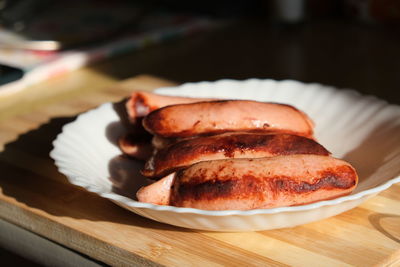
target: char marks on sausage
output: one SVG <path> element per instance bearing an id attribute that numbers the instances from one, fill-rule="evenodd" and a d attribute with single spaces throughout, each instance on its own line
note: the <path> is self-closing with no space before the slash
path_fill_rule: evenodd
<path id="1" fill-rule="evenodd" d="M 258 208 L 270 208 L 280 206 L 300 205 L 347 194 L 355 188 L 358 179 L 354 168 L 344 161 L 327 156 L 313 155 L 289 155 L 270 158 L 250 159 L 228 159 L 197 163 L 186 169 L 177 171 L 171 197 L 171 205 L 213 210 L 236 209 L 242 210 Z"/>
<path id="2" fill-rule="evenodd" d="M 151 141 L 141 142 L 137 139 L 133 141 L 129 135 L 120 139 L 120 146 L 124 152 L 138 158 L 148 158 L 150 154 L 140 152 L 151 151 L 151 155 L 142 173 L 149 178 L 155 178 L 160 180 L 140 189 L 137 193 L 138 200 L 159 205 L 169 205 L 207 210 L 245 210 L 261 208 L 270 208 L 306 204 L 350 194 L 359 182 L 355 169 L 347 162 L 331 157 L 329 152 L 314 139 L 313 132 L 314 124 L 306 114 L 290 105 L 246 100 L 220 100 L 166 96 L 144 92 L 134 92 L 126 105 L 131 123 L 148 132 L 152 137 Z"/>
<path id="3" fill-rule="evenodd" d="M 305 137 L 287 134 L 258 133 L 238 132 L 225 133 L 225 134 L 195 138 L 180 141 L 158 151 L 153 156 L 147 163 L 142 173 L 148 177 L 161 177 L 179 169 L 201 161 L 224 159 L 225 158 L 251 158 L 270 157 L 279 155 L 306 154 L 329 155 L 330 153 L 324 147 L 313 140 Z"/>

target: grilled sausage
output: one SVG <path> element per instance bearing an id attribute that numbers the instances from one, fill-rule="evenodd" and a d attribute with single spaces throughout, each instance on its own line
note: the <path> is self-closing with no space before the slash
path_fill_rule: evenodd
<path id="1" fill-rule="evenodd" d="M 180 170 L 158 181 L 159 184 L 167 184 L 162 190 L 152 190 L 148 186 L 146 194 L 158 199 L 168 199 L 162 204 L 183 207 L 188 207 L 209 210 L 244 210 L 262 208 L 271 208 L 306 204 L 322 200 L 330 199 L 349 194 L 357 186 L 358 178 L 356 171 L 349 163 L 329 156 L 313 155 L 288 155 L 269 158 L 249 159 L 229 159 L 201 162 L 193 165 L 186 169 Z M 153 203 L 150 198 L 143 197 L 140 190 L 137 195 L 139 201 Z M 173 185 L 168 184 L 173 179 Z"/>
<path id="2" fill-rule="evenodd" d="M 120 137 L 118 141 L 118 145 L 121 150 L 124 154 L 136 159 L 145 161 L 147 160 L 152 156 L 153 152 L 153 147 L 151 143 L 151 137 L 149 140 L 148 136 L 144 135 L 140 135 L 129 133 Z"/>
<path id="3" fill-rule="evenodd" d="M 223 134 L 201 137 L 185 140 L 175 143 L 159 151 L 148 160 L 142 173 L 145 176 L 153 178 L 157 177 L 161 177 L 182 168 L 201 161 L 214 160 L 228 158 L 251 158 L 270 157 L 278 155 L 305 154 L 330 155 L 330 153 L 324 147 L 313 140 L 305 137 L 287 134 L 271 134 L 257 133 L 235 132 L 231 132 Z"/>
<path id="4" fill-rule="evenodd" d="M 135 91 L 131 96 L 125 105 L 126 110 L 130 124 L 130 128 L 131 133 L 120 138 L 119 142 L 119 146 L 122 152 L 131 157 L 141 160 L 147 160 L 151 155 L 153 150 L 150 139 L 151 135 L 147 132 L 145 130 L 142 125 L 142 118 L 155 109 L 169 105 L 180 103 L 189 103 L 207 100 L 207 98 L 196 98 L 172 96 L 166 96 L 143 91 Z"/>
<path id="5" fill-rule="evenodd" d="M 169 96 L 163 95 L 142 91 L 133 92 L 129 100 L 127 101 L 126 106 L 127 112 L 131 122 L 135 123 L 138 118 L 144 117 L 152 111 L 162 107 L 175 104 L 188 103 L 210 100 L 209 98 L 193 98 L 189 97 Z"/>
<path id="6" fill-rule="evenodd" d="M 349 163 L 328 156 L 314 155 L 289 155 L 269 158 L 251 159 L 230 159 L 202 162 L 195 164 L 188 168 L 177 172 L 170 198 L 170 204 L 176 206 L 212 210 L 243 210 L 298 205 L 329 199 L 348 194 L 354 189 L 358 181 L 358 177 L 355 170 Z"/>
<path id="7" fill-rule="evenodd" d="M 291 106 L 282 104 L 261 102 L 246 100 L 220 100 L 216 101 L 200 102 L 167 106 L 153 111 L 143 119 L 143 125 L 147 131 L 153 134 L 168 138 L 174 138 L 194 136 L 208 134 L 214 134 L 232 131 L 283 131 L 308 137 L 313 137 L 313 124 L 306 114 Z"/>

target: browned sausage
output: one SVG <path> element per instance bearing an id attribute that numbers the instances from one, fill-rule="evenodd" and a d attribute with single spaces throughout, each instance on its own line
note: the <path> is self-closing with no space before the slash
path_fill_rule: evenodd
<path id="1" fill-rule="evenodd" d="M 184 207 L 189 207 L 208 210 L 244 210 L 260 208 L 270 208 L 305 204 L 323 200 L 330 199 L 349 194 L 357 186 L 358 178 L 356 171 L 349 163 L 329 156 L 313 155 L 288 155 L 269 158 L 249 159 L 229 159 L 201 162 L 193 165 L 186 169 L 180 170 L 156 182 L 159 186 L 163 184 L 163 190 L 152 190 L 147 187 L 143 196 L 139 190 L 137 196 L 140 201 L 152 203 L 150 198 L 143 197 L 150 196 L 166 200 L 163 204 Z M 170 181 L 174 179 L 172 187 Z"/>
<path id="2" fill-rule="evenodd" d="M 118 145 L 121 150 L 124 154 L 139 160 L 147 160 L 152 156 L 153 152 L 153 148 L 149 139 L 145 135 L 127 134 L 119 138 L 118 143 Z"/>
<path id="3" fill-rule="evenodd" d="M 291 106 L 282 104 L 261 102 L 246 100 L 220 100 L 216 101 L 200 102 L 188 104 L 181 104 L 168 106 L 153 111 L 143 119 L 143 125 L 147 131 L 155 135 L 170 138 L 185 137 L 208 134 L 213 134 L 231 131 L 245 131 L 249 130 L 268 131 L 284 131 L 308 137 L 313 137 L 313 124 L 306 114 Z"/>
<path id="4" fill-rule="evenodd" d="M 158 150 L 162 149 L 170 145 L 185 139 L 186 138 L 164 138 L 160 136 L 153 136 L 152 141 L 151 141 L 154 148 Z"/>
<path id="5" fill-rule="evenodd" d="M 119 142 L 119 146 L 122 152 L 123 152 L 127 155 L 140 160 L 146 160 L 151 156 L 153 149 L 152 149 L 150 140 L 146 139 L 151 135 L 144 130 L 141 122 L 144 116 L 156 109 L 169 105 L 181 103 L 189 103 L 207 100 L 207 98 L 196 98 L 172 96 L 166 96 L 143 91 L 135 91 L 131 96 L 125 105 L 131 126 L 131 133 L 120 138 Z"/>
<path id="6" fill-rule="evenodd" d="M 349 163 L 328 156 L 314 155 L 289 155 L 269 158 L 249 159 L 229 159 L 200 162 L 177 172 L 170 198 L 170 205 L 182 207 L 189 207 L 208 210 L 244 210 L 260 208 L 269 208 L 305 204 L 317 201 L 329 199 L 348 194 L 355 188 L 358 181 L 358 177 L 355 170 Z"/>
<path id="7" fill-rule="evenodd" d="M 201 161 L 214 160 L 228 158 L 251 158 L 270 157 L 278 155 L 303 154 L 308 154 L 329 155 L 330 153 L 324 147 L 313 140 L 305 137 L 287 134 L 271 134 L 257 133 L 235 132 L 228 133 L 212 136 L 200 137 L 181 141 L 173 144 L 159 151 L 148 160 L 142 173 L 145 176 L 154 178 L 164 176 L 179 169 Z"/>
<path id="8" fill-rule="evenodd" d="M 197 102 L 201 101 L 210 100 L 209 98 L 193 98 L 189 97 L 169 96 L 163 95 L 142 91 L 134 91 L 131 96 L 127 102 L 126 105 L 127 112 L 131 121 L 132 122 L 136 122 L 137 119 L 145 116 L 152 111 L 165 106 L 176 104 Z"/>

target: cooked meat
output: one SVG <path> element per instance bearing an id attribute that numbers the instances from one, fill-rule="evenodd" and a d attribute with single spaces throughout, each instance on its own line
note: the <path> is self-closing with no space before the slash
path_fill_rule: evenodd
<path id="1" fill-rule="evenodd" d="M 330 199 L 349 194 L 353 191 L 358 182 L 358 176 L 354 168 L 347 162 L 329 156 L 329 151 L 315 141 L 313 134 L 313 123 L 307 115 L 291 105 L 244 100 L 218 100 L 163 96 L 144 92 L 135 92 L 126 105 L 132 122 L 141 124 L 152 136 L 152 140 L 142 144 L 137 139 L 132 141 L 129 136 L 121 139 L 120 146 L 124 152 L 138 158 L 149 158 L 142 173 L 149 178 L 161 179 L 148 186 L 143 187 L 136 193 L 139 201 L 161 205 L 196 208 L 206 210 L 244 210 L 299 205 Z"/>
<path id="2" fill-rule="evenodd" d="M 306 114 L 291 106 L 282 104 L 261 102 L 246 100 L 219 100 L 167 106 L 153 111 L 143 119 L 143 125 L 147 131 L 155 135 L 168 138 L 178 138 L 202 135 L 207 135 L 233 131 L 283 131 L 308 137 L 313 137 L 313 124 Z"/>
<path id="3" fill-rule="evenodd" d="M 302 154 L 306 154 L 329 155 L 329 151 L 315 141 L 305 137 L 287 134 L 274 134 L 258 133 L 236 132 L 230 132 L 224 134 L 194 138 L 180 141 L 158 151 L 148 160 L 142 174 L 148 177 L 161 177 L 182 168 L 201 161 L 215 160 L 227 158 L 251 158 L 270 157 L 279 155 Z"/>
<path id="4" fill-rule="evenodd" d="M 169 205 L 170 199 L 171 188 L 174 181 L 175 173 L 173 173 L 156 182 L 147 186 L 142 187 L 136 194 L 139 201 L 149 203 L 160 205 Z"/>
<path id="5" fill-rule="evenodd" d="M 166 96 L 143 91 L 135 91 L 131 96 L 125 105 L 131 126 L 131 133 L 128 134 L 120 138 L 119 142 L 119 146 L 122 152 L 134 158 L 141 160 L 145 160 L 149 158 L 153 150 L 151 146 L 151 135 L 145 131 L 142 125 L 142 120 L 147 114 L 156 109 L 169 105 L 181 103 L 189 103 L 207 100 L 207 98 L 195 98 L 171 96 Z"/>
<path id="6" fill-rule="evenodd" d="M 358 177 L 353 167 L 348 163 L 332 157 L 317 155 L 288 155 L 269 158 L 249 159 L 229 159 L 200 162 L 189 167 L 178 171 L 158 181 L 151 187 L 146 187 L 140 190 L 137 195 L 139 201 L 159 204 L 202 209 L 207 210 L 244 210 L 262 208 L 270 208 L 306 204 L 322 200 L 330 199 L 349 194 L 357 185 Z M 158 189 L 159 185 L 163 185 L 162 190 Z M 174 184 L 169 187 L 172 179 Z"/>
<path id="7" fill-rule="evenodd" d="M 163 95 L 142 91 L 136 91 L 132 93 L 130 98 L 126 104 L 126 108 L 131 122 L 135 123 L 138 118 L 144 117 L 152 111 L 165 106 L 176 104 L 197 102 L 201 101 L 210 100 L 209 98 L 197 98 L 187 97 L 169 96 Z"/>
<path id="8" fill-rule="evenodd" d="M 152 143 L 153 147 L 157 150 L 163 149 L 164 148 L 168 146 L 173 144 L 174 143 L 181 141 L 189 138 L 165 138 L 158 136 L 153 136 L 151 143 Z"/>
<path id="9" fill-rule="evenodd" d="M 141 160 L 147 160 L 152 156 L 153 152 L 153 147 L 150 142 L 151 138 L 148 138 L 148 136 L 132 134 L 130 133 L 131 134 L 126 134 L 119 138 L 118 143 L 118 145 L 121 150 L 124 154 L 136 159 Z"/>

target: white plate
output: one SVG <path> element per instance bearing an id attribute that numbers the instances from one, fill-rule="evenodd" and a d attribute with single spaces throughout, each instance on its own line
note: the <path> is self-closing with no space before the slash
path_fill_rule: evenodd
<path id="1" fill-rule="evenodd" d="M 336 157 L 345 159 L 357 168 L 360 178 L 359 185 L 351 195 L 307 205 L 244 211 L 229 210 L 225 211 L 208 211 L 189 208 L 180 208 L 169 206 L 161 206 L 138 202 L 134 200 L 136 190 L 144 181 L 139 175 L 140 163 L 120 157 L 120 151 L 115 144 L 116 137 L 124 131 L 115 104 L 108 103 L 78 116 L 77 120 L 64 126 L 62 132 L 54 142 L 54 150 L 50 153 L 61 173 L 65 174 L 71 183 L 85 188 L 113 201 L 119 205 L 142 216 L 161 222 L 188 228 L 218 231 L 246 231 L 263 230 L 290 227 L 323 219 L 344 212 L 354 207 L 400 180 L 400 107 L 390 104 L 371 96 L 364 96 L 352 90 L 341 90 L 317 84 L 304 84 L 299 82 L 250 79 L 245 81 L 223 80 L 215 82 L 188 83 L 178 87 L 162 88 L 155 91 L 161 94 L 172 95 L 250 99 L 279 102 L 293 105 L 307 113 L 316 123 L 316 138 Z"/>

